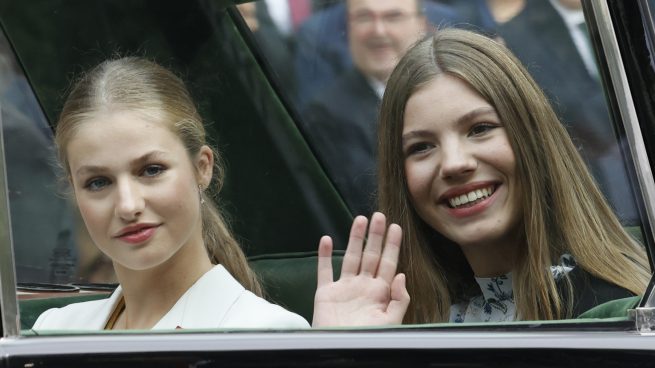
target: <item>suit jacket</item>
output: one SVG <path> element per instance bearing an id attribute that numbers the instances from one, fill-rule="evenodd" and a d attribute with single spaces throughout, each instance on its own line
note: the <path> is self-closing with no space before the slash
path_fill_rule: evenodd
<path id="1" fill-rule="evenodd" d="M 268 302 L 246 290 L 233 278 L 223 266 L 216 265 L 196 282 L 161 319 L 153 328 L 154 330 L 183 328 L 188 329 L 221 328 L 247 328 L 268 329 L 291 328 L 309 328 L 308 323 L 300 316 Z M 41 314 L 33 326 L 33 330 L 103 330 L 122 295 L 121 286 L 107 299 L 71 304 L 62 308 L 52 308 Z"/>
<path id="2" fill-rule="evenodd" d="M 606 196 L 625 225 L 638 222 L 638 214 L 632 198 L 631 187 L 618 144 L 618 140 L 611 122 L 602 87 L 599 81 L 589 74 L 564 21 L 548 0 L 528 0 L 525 9 L 510 21 L 498 27 L 498 31 L 508 47 L 522 62 L 553 103 L 553 107 L 568 130 L 572 138 Z"/>
<path id="3" fill-rule="evenodd" d="M 339 77 L 309 104 L 303 115 L 303 130 L 312 148 L 347 205 L 355 215 L 371 215 L 375 202 L 376 174 L 377 119 L 380 100 L 366 79 L 360 72 L 353 68 Z"/>

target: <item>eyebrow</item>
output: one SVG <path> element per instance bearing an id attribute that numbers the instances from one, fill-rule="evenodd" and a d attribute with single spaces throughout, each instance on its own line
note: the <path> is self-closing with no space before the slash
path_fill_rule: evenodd
<path id="1" fill-rule="evenodd" d="M 462 123 L 463 122 L 471 120 L 476 117 L 487 114 L 492 113 L 496 113 L 495 109 L 492 107 L 489 106 L 485 107 L 481 107 L 473 110 L 463 115 L 456 120 L 456 124 L 458 125 Z"/>
<path id="2" fill-rule="evenodd" d="M 166 153 L 164 151 L 154 150 L 143 155 L 135 159 L 130 162 L 130 166 L 140 166 L 151 160 L 158 158 L 162 156 L 166 156 Z M 103 166 L 89 165 L 84 165 L 77 170 L 75 174 L 78 176 L 85 174 L 97 174 L 103 172 L 107 170 L 107 168 Z"/>
<path id="3" fill-rule="evenodd" d="M 481 107 L 470 111 L 467 113 L 459 117 L 455 122 L 456 126 L 463 122 L 471 120 L 481 115 L 492 113 L 497 113 L 493 107 Z M 405 144 L 406 140 L 417 137 L 429 137 L 434 134 L 429 130 L 414 130 L 402 135 L 402 143 Z"/>

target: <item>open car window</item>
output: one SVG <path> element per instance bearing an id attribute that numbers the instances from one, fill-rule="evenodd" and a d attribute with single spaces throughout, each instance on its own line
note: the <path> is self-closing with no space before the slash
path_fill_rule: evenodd
<path id="1" fill-rule="evenodd" d="M 384 88 L 363 74 L 352 57 L 352 42 L 369 42 L 350 38 L 349 23 L 367 24 L 366 13 L 353 20 L 343 1 L 292 1 L 303 8 L 280 13 L 266 0 L 226 6 L 222 1 L 170 1 L 161 3 L 148 0 L 95 2 L 35 0 L 26 5 L 15 1 L 0 8 L 0 90 L 9 204 L 21 327 L 27 331 L 44 309 L 107 296 L 117 286 L 110 260 L 93 246 L 56 162 L 52 131 L 73 76 L 113 55 L 141 55 L 172 69 L 186 81 L 208 127 L 208 133 L 227 163 L 226 182 L 218 202 L 229 216 L 232 227 L 272 300 L 311 320 L 316 267 L 315 251 L 320 237 L 326 233 L 334 237 L 336 250 L 343 251 L 353 216 L 373 213 L 376 200 L 375 178 L 376 126 L 379 100 Z M 648 244 L 649 224 L 621 116 L 612 113 L 602 67 L 598 63 L 580 8 L 565 10 L 554 1 L 530 1 L 520 10 L 496 13 L 479 1 L 425 1 L 421 10 L 410 17 L 424 16 L 430 29 L 449 26 L 477 30 L 503 41 L 520 59 L 546 93 L 623 226 L 646 248 Z M 390 16 L 380 21 L 390 25 L 401 21 Z M 339 90 L 353 79 L 361 84 Z"/>
<path id="2" fill-rule="evenodd" d="M 497 6 L 485 1 L 423 1 L 421 11 L 407 13 L 404 21 L 395 21 L 382 15 L 362 15 L 349 8 L 348 1 L 314 1 L 312 11 L 303 13 L 304 18 L 298 22 L 293 8 L 289 10 L 288 18 L 279 15 L 274 1 L 258 1 L 238 6 L 273 82 L 277 85 L 291 112 L 297 114 L 297 124 L 315 155 L 353 215 L 370 215 L 376 208 L 376 150 L 378 146 L 378 116 L 384 85 L 377 74 L 384 65 L 384 56 L 367 54 L 366 47 L 379 42 L 415 42 L 423 35 L 410 35 L 412 19 L 421 16 L 428 22 L 427 32 L 448 27 L 471 29 L 498 39 L 516 55 L 545 93 L 615 214 L 625 229 L 644 247 L 649 249 L 651 231 L 636 167 L 649 164 L 633 155 L 624 125 L 625 115 L 621 115 L 616 101 L 615 92 L 607 65 L 621 62 L 598 49 L 601 45 L 597 34 L 590 33 L 594 28 L 585 17 L 581 1 L 513 1 L 497 2 Z M 385 31 L 373 31 L 374 26 Z"/>
<path id="3" fill-rule="evenodd" d="M 375 170 L 376 120 L 383 86 L 374 83 L 374 60 L 368 61 L 364 52 L 358 51 L 366 42 L 374 42 L 357 34 L 358 22 L 351 19 L 344 1 L 325 0 L 314 2 L 314 9 L 300 21 L 291 20 L 289 26 L 277 17 L 273 2 L 257 1 L 239 6 L 251 30 L 255 43 L 283 96 L 299 116 L 299 125 L 314 152 L 353 213 L 369 215 L 375 206 Z M 550 1 L 536 2 L 508 1 L 497 9 L 478 1 L 428 1 L 422 2 L 422 12 L 429 24 L 428 30 L 446 27 L 457 27 L 475 30 L 499 39 L 518 57 L 545 92 L 621 222 L 628 227 L 640 227 L 641 220 L 633 191 L 634 182 L 630 172 L 633 163 L 623 154 L 625 150 L 621 123 L 612 120 L 580 1 Z M 336 150 L 342 150 L 359 160 L 359 167 L 346 166 Z M 403 24 L 395 25 L 385 23 L 385 27 L 402 28 Z M 364 60 L 354 61 L 352 52 L 364 54 L 355 57 Z M 349 135 L 356 135 L 359 140 L 351 142 Z M 406 36 L 414 43 L 419 37 Z M 355 32 L 349 32 L 349 27 L 355 27 Z"/>

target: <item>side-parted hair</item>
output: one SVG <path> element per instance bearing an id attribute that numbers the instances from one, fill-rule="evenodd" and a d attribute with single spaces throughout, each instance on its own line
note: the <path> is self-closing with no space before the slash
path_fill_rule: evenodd
<path id="1" fill-rule="evenodd" d="M 443 29 L 416 44 L 400 61 L 388 81 L 381 107 L 379 134 L 378 198 L 380 210 L 404 229 L 398 272 L 406 273 L 408 290 L 412 299 L 404 323 L 424 323 L 448 321 L 450 304 L 470 298 L 476 286 L 473 273 L 458 245 L 439 234 L 421 219 L 412 205 L 406 180 L 402 140 L 405 107 L 410 96 L 440 75 L 445 74 L 459 78 L 470 86 L 494 107 L 506 131 L 516 159 L 517 185 L 521 188 L 522 234 L 518 234 L 524 246 L 519 249 L 516 265 L 512 272 L 518 319 L 526 320 L 571 318 L 572 290 L 568 289 L 569 303 L 559 293 L 550 269 L 562 254 L 571 254 L 579 266 L 593 275 L 638 294 L 642 293 L 649 279 L 649 268 L 645 252 L 625 231 L 611 209 L 544 94 L 521 64 L 505 46 L 489 38 L 469 31 L 453 29 Z"/>
<path id="2" fill-rule="evenodd" d="M 202 146 L 207 145 L 205 129 L 202 120 L 190 95 L 183 81 L 167 69 L 153 62 L 138 57 L 127 57 L 105 61 L 81 76 L 73 86 L 60 114 L 55 133 L 55 140 L 59 161 L 66 173 L 70 176 L 70 169 L 66 148 L 80 126 L 97 117 L 99 113 L 110 111 L 130 111 L 141 115 L 151 121 L 163 124 L 179 138 L 191 159 L 198 154 Z M 209 195 L 203 192 L 202 217 L 203 239 L 209 256 L 213 264 L 220 263 L 247 289 L 257 295 L 262 296 L 262 288 L 255 274 L 249 266 L 245 255 L 229 229 L 220 211 Z M 213 192 L 218 193 L 222 187 L 224 176 L 224 169 L 217 151 L 212 149 L 214 156 Z"/>

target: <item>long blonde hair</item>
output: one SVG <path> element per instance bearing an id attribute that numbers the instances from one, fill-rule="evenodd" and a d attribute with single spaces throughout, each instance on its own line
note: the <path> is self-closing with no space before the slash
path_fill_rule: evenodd
<path id="1" fill-rule="evenodd" d="M 55 138 L 59 161 L 65 171 L 70 175 L 66 148 L 69 141 L 75 134 L 79 126 L 92 119 L 100 112 L 110 110 L 121 110 L 137 112 L 165 125 L 181 140 L 190 158 L 195 156 L 206 142 L 206 135 L 202 120 L 183 81 L 170 71 L 154 62 L 132 56 L 103 62 L 82 76 L 74 85 L 64 105 L 56 127 Z M 203 192 L 204 202 L 202 206 L 203 239 L 212 263 L 220 263 L 247 289 L 258 295 L 262 296 L 262 288 L 254 272 L 250 269 L 245 255 L 229 229 L 220 211 L 209 195 Z M 218 152 L 214 149 L 214 193 L 218 193 L 222 187 L 224 176 L 224 169 Z"/>
<path id="2" fill-rule="evenodd" d="M 523 225 L 522 241 L 527 245 L 519 250 L 513 281 L 518 318 L 525 320 L 544 319 L 548 320 L 570 317 L 570 307 L 560 295 L 549 268 L 564 253 L 572 254 L 579 266 L 593 275 L 638 294 L 642 293 L 649 278 L 649 268 L 644 250 L 626 233 L 609 206 L 544 94 L 517 59 L 500 43 L 469 31 L 453 29 L 444 29 L 419 42 L 401 60 L 390 77 L 381 106 L 379 133 L 379 208 L 404 229 L 399 268 L 405 274 L 412 301 L 405 318 L 405 323 L 447 322 L 450 304 L 473 295 L 475 284 L 473 274 L 459 246 L 429 227 L 417 214 L 411 204 L 405 176 L 401 137 L 406 103 L 412 94 L 440 74 L 449 74 L 467 83 L 495 108 L 505 128 L 516 158 L 518 187 L 522 189 L 521 202 Z"/>

